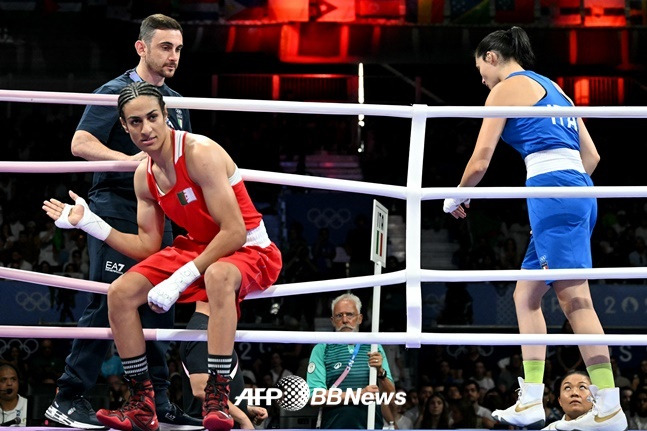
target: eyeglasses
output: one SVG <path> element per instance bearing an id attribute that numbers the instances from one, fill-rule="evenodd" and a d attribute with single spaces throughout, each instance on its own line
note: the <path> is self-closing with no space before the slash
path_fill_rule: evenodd
<path id="1" fill-rule="evenodd" d="M 335 314 L 332 316 L 335 321 L 340 321 L 345 317 L 350 320 L 355 319 L 358 315 L 358 314 L 350 312 L 346 312 L 342 313 L 339 313 Z"/>

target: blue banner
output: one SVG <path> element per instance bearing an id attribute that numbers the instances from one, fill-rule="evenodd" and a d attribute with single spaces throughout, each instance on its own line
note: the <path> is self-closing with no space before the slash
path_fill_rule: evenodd
<path id="1" fill-rule="evenodd" d="M 517 327 L 516 314 L 513 299 L 514 283 L 425 283 L 422 288 L 423 306 L 423 327 L 425 332 L 434 332 L 436 325 L 453 316 L 456 320 L 447 324 L 467 324 L 465 331 L 470 331 L 469 327 L 488 326 Z M 591 284 L 591 293 L 595 308 L 606 333 L 631 333 L 644 334 L 647 329 L 647 285 L 627 284 Z M 610 346 L 610 354 L 616 358 L 620 367 L 626 370 L 637 369 L 641 360 L 647 357 L 647 346 Z M 542 301 L 542 308 L 550 333 L 559 333 L 566 319 L 560 307 L 553 289 L 547 292 Z M 468 310 L 471 301 L 473 323 L 458 322 L 462 316 L 454 316 Z M 452 310 L 449 317 L 444 310 L 448 307 Z M 554 351 L 554 347 L 549 347 L 548 354 Z M 454 289 L 448 297 L 448 289 Z M 495 327 L 488 332 L 497 332 Z M 496 346 L 497 351 L 505 348 Z"/>
<path id="2" fill-rule="evenodd" d="M 0 325 L 38 325 L 43 323 L 54 324 L 58 322 L 77 322 L 85 307 L 90 302 L 91 294 L 86 292 L 79 292 L 68 289 L 52 288 L 42 285 L 6 280 L 0 282 L 0 289 L 3 299 L 0 309 Z"/>
<path id="3" fill-rule="evenodd" d="M 604 327 L 620 327 L 645 329 L 647 325 L 647 285 L 629 284 L 591 284 L 591 293 L 595 308 Z M 517 323 L 513 300 L 514 283 L 466 283 L 466 289 L 473 303 L 473 325 L 495 326 L 499 325 L 516 327 Z M 445 299 L 448 288 L 460 287 L 461 283 L 424 283 L 423 288 L 423 315 L 427 324 L 433 325 L 440 315 L 445 304 Z M 542 307 L 547 325 L 552 326 L 561 326 L 564 322 L 565 318 L 553 289 L 547 292 L 542 301 Z"/>
<path id="4" fill-rule="evenodd" d="M 335 245 L 344 245 L 349 230 L 355 227 L 355 220 L 359 215 L 363 215 L 370 225 L 372 218 L 372 205 L 373 197 L 348 193 L 322 193 L 316 192 L 314 193 L 285 195 L 285 200 L 288 228 L 296 221 L 303 226 L 303 235 L 310 245 L 315 243 L 320 228 L 328 228 L 330 235 L 330 239 Z M 366 254 L 368 257 L 370 250 L 370 243 L 366 243 Z"/>

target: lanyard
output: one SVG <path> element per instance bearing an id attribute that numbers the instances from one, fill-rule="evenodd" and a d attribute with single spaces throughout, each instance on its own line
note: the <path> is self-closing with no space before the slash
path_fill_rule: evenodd
<path id="1" fill-rule="evenodd" d="M 141 77 L 137 74 L 136 70 L 133 69 L 130 73 L 129 75 L 130 79 L 134 82 L 141 82 L 143 81 Z"/>
<path id="2" fill-rule="evenodd" d="M 339 384 L 343 381 L 350 371 L 360 348 L 360 344 L 356 344 L 352 355 L 350 359 L 348 364 L 345 369 L 339 377 L 333 384 L 330 389 L 337 388 Z M 319 429 L 321 428 L 323 407 L 320 407 L 318 413 L 316 425 L 316 428 Z"/>
<path id="3" fill-rule="evenodd" d="M 353 353 L 350 359 L 348 364 L 345 369 L 339 377 L 333 384 L 330 388 L 337 388 L 339 384 L 343 381 L 350 371 L 352 367 L 360 348 L 360 344 L 359 343 L 355 345 Z"/>

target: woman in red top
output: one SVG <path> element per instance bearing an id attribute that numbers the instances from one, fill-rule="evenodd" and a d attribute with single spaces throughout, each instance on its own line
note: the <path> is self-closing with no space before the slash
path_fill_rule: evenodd
<path id="1" fill-rule="evenodd" d="M 153 390 L 148 373 L 143 332 L 137 308 L 146 303 L 157 312 L 165 312 L 177 301 L 186 302 L 209 301 L 208 345 L 210 377 L 205 392 L 203 425 L 210 430 L 229 430 L 234 423 L 227 409 L 229 377 L 237 319 L 238 303 L 250 291 L 267 289 L 276 279 L 281 269 L 281 253 L 267 236 L 260 214 L 256 211 L 247 193 L 235 163 L 223 148 L 209 138 L 191 133 L 176 132 L 167 127 L 165 103 L 157 88 L 145 82 L 138 82 L 125 87 L 119 95 L 118 108 L 122 125 L 137 147 L 148 154 L 148 160 L 139 165 L 133 178 L 138 204 L 137 213 L 138 235 L 126 234 L 112 228 L 90 211 L 83 199 L 70 191 L 74 206 L 52 199 L 44 203 L 43 209 L 61 228 L 79 228 L 105 242 L 115 250 L 142 261 L 111 284 L 108 293 L 110 326 L 134 395 L 120 410 L 99 410 L 96 417 L 106 425 L 120 430 L 154 431 L 158 429 Z M 165 215 L 188 231 L 188 235 L 177 237 L 172 246 L 160 250 Z"/>

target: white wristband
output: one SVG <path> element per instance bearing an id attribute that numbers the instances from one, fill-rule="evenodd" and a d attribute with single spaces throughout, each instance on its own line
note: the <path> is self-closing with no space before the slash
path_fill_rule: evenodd
<path id="1" fill-rule="evenodd" d="M 60 228 L 69 229 L 77 228 L 102 241 L 104 241 L 109 235 L 112 229 L 110 225 L 106 223 L 103 219 L 92 212 L 83 198 L 77 197 L 75 204 L 81 205 L 84 209 L 83 217 L 81 219 L 76 225 L 72 225 L 69 221 L 69 215 L 73 207 L 72 205 L 66 204 L 60 217 L 55 221 L 55 225 Z"/>
<path id="2" fill-rule="evenodd" d="M 451 213 L 457 209 L 462 203 L 469 205 L 471 199 L 458 198 L 446 198 L 443 203 L 443 209 L 445 213 Z M 456 186 L 459 187 L 461 186 Z"/>
<path id="3" fill-rule="evenodd" d="M 181 267 L 177 270 L 169 277 L 169 281 L 176 284 L 177 288 L 180 293 L 182 292 L 197 279 L 201 276 L 201 275 L 194 262 L 195 261 L 191 261 Z"/>
<path id="4" fill-rule="evenodd" d="M 159 307 L 164 311 L 168 311 L 179 298 L 181 293 L 198 278 L 200 277 L 200 273 L 192 260 L 178 269 L 168 278 L 159 283 L 148 292 L 148 300 L 149 304 Z"/>

